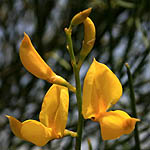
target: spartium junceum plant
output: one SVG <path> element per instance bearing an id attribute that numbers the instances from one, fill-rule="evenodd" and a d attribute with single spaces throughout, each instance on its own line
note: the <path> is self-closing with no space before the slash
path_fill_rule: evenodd
<path id="1" fill-rule="evenodd" d="M 95 28 L 94 24 L 90 18 L 88 17 L 91 11 L 91 7 L 75 15 L 72 19 L 69 28 L 65 28 L 65 30 L 67 41 L 67 49 L 70 55 L 71 63 L 73 68 L 74 76 L 75 74 L 76 87 L 73 86 L 62 77 L 57 75 L 53 71 L 45 62 L 40 56 L 33 46 L 29 37 L 25 32 L 24 37 L 21 43 L 19 53 L 21 61 L 24 67 L 31 73 L 38 78 L 45 80 L 53 84 L 48 91 L 45 96 L 42 104 L 41 111 L 39 115 L 39 121 L 33 120 L 27 120 L 22 123 L 13 117 L 6 114 L 9 120 L 11 129 L 14 134 L 18 137 L 22 139 L 30 142 L 38 146 L 44 146 L 48 142 L 53 139 L 57 139 L 66 136 L 71 136 L 76 138 L 76 142 L 75 149 L 78 150 L 81 148 L 82 137 L 83 121 L 85 119 L 90 119 L 99 123 L 100 125 L 102 137 L 103 140 L 110 140 L 118 138 L 124 134 L 130 134 L 134 129 L 136 122 L 141 120 L 134 118 L 130 117 L 127 113 L 121 110 L 107 111 L 109 109 L 119 100 L 122 94 L 122 86 L 119 80 L 113 72 L 104 64 L 98 62 L 94 59 L 85 77 L 83 87 L 83 98 L 81 95 L 80 74 L 79 76 L 80 69 L 86 57 L 90 52 L 94 46 L 95 38 Z M 77 131 L 75 132 L 67 130 L 66 126 L 68 114 L 69 98 L 68 89 L 76 94 L 78 110 L 78 118 Z M 82 43 L 82 47 L 77 61 L 74 55 L 73 46 L 71 36 L 73 27 L 78 25 L 83 23 L 84 27 L 84 38 Z"/>

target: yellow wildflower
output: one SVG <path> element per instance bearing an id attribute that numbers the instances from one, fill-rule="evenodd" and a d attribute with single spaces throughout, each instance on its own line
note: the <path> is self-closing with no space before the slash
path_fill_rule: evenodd
<path id="1" fill-rule="evenodd" d="M 90 119 L 94 121 L 96 121 L 100 123 L 101 131 L 103 140 L 107 140 L 119 138 L 121 135 L 125 134 L 129 134 L 134 130 L 135 124 L 136 122 L 141 120 L 135 118 L 131 118 L 126 112 L 119 110 L 106 112 L 108 109 L 118 101 L 122 94 L 122 87 L 120 82 L 114 73 L 105 65 L 98 62 L 94 59 L 93 62 L 88 71 L 85 78 L 83 88 L 83 98 L 82 113 L 85 119 Z"/>
<path id="2" fill-rule="evenodd" d="M 38 78 L 45 80 L 51 83 L 58 84 L 68 87 L 71 91 L 75 92 L 75 88 L 71 85 L 63 78 L 62 77 L 55 74 L 52 70 L 45 62 L 37 52 L 33 46 L 29 37 L 25 32 L 24 34 L 24 38 L 21 43 L 19 52 L 21 61 L 24 66 L 27 70 Z"/>
<path id="3" fill-rule="evenodd" d="M 38 146 L 43 146 L 49 141 L 53 139 L 61 138 L 66 135 L 69 135 L 69 133 L 72 135 L 71 131 L 65 129 L 67 121 L 68 113 L 69 99 L 68 88 L 59 85 L 53 84 L 46 94 L 44 98 L 41 111 L 39 116 L 40 122 L 35 120 L 27 120 L 23 122 L 22 123 L 13 117 L 11 116 L 7 116 L 9 120 L 11 129 L 14 134 L 18 137 L 22 139 L 30 142 Z M 73 136 L 76 136 L 75 132 L 74 134 L 73 132 Z"/>

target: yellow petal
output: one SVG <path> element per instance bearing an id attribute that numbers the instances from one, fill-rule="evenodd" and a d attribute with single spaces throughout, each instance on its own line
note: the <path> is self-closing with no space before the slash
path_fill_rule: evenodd
<path id="1" fill-rule="evenodd" d="M 101 129 L 101 132 L 103 140 L 110 140 L 118 138 L 124 134 L 129 134 L 133 131 L 135 127 L 135 123 L 140 120 L 135 118 L 131 118 L 126 112 L 119 110 L 115 110 L 117 111 L 113 111 L 101 113 L 100 118 L 99 116 L 99 121 Z"/>
<path id="2" fill-rule="evenodd" d="M 22 126 L 22 123 L 15 118 L 11 116 L 6 115 L 7 118 L 9 119 L 10 127 L 15 136 L 19 137 L 19 138 L 23 139 L 23 138 L 20 131 Z"/>
<path id="3" fill-rule="evenodd" d="M 141 121 L 139 119 L 133 118 L 129 118 L 127 119 L 123 122 L 124 134 L 129 134 L 134 130 L 136 122 Z"/>
<path id="4" fill-rule="evenodd" d="M 68 110 L 69 100 L 68 89 L 65 87 L 58 85 L 53 84 L 51 88 L 49 89 L 44 98 L 43 105 L 42 103 L 42 107 L 39 118 L 40 118 L 40 121 L 46 126 L 52 129 L 58 137 L 58 138 L 62 136 L 63 136 L 64 130 L 66 126 L 68 114 Z"/>
<path id="5" fill-rule="evenodd" d="M 41 122 L 34 120 L 26 120 L 28 121 L 24 121 L 22 124 L 21 133 L 24 138 L 25 139 L 30 142 L 38 146 L 45 146 L 43 145 L 47 144 L 48 141 L 53 139 L 56 138 L 56 137 L 52 135 L 52 129 L 50 128 L 45 127 Z"/>
<path id="6" fill-rule="evenodd" d="M 114 73 L 105 65 L 98 62 L 94 59 L 92 64 L 89 69 L 84 80 L 83 91 L 83 96 L 82 113 L 85 119 L 92 118 L 96 120 L 100 112 L 105 112 L 109 107 L 117 102 L 122 94 L 122 87 L 120 82 Z"/>
<path id="7" fill-rule="evenodd" d="M 52 70 L 44 61 L 37 52 L 33 46 L 30 39 L 26 33 L 24 33 L 24 39 L 23 39 L 21 44 L 20 46 L 20 50 L 19 52 L 21 61 L 24 66 L 27 70 L 38 78 L 43 79 L 49 81 L 51 77 L 55 75 L 55 74 Z"/>
<path id="8" fill-rule="evenodd" d="M 11 129 L 15 136 L 16 136 L 22 139 L 30 142 L 38 146 L 43 146 L 50 140 L 56 138 L 54 134 L 52 134 L 52 129 L 50 128 L 45 127 L 43 124 L 35 120 L 29 120 L 25 121 L 22 123 L 15 118 L 11 116 L 6 115 L 6 116 L 9 120 Z"/>
<path id="9" fill-rule="evenodd" d="M 71 91 L 75 92 L 76 91 L 75 87 L 74 87 L 64 79 L 61 77 L 55 74 L 52 70 L 45 62 L 37 52 L 33 46 L 30 39 L 26 33 L 24 33 L 24 39 L 23 39 L 21 44 L 19 54 L 20 52 L 20 58 L 22 63 L 27 70 L 38 78 L 45 80 L 46 80 L 51 83 L 58 84 L 68 87 Z"/>
<path id="10" fill-rule="evenodd" d="M 89 8 L 81 12 L 76 14 L 72 19 L 71 21 L 71 25 L 77 25 L 82 23 L 89 15 L 91 11 L 91 8 Z"/>

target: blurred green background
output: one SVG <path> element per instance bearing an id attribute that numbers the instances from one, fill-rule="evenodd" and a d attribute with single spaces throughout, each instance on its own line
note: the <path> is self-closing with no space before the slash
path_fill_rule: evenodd
<path id="1" fill-rule="evenodd" d="M 123 86 L 124 93 L 120 100 L 112 109 L 120 109 L 126 111 L 132 116 L 130 101 L 128 80 L 125 65 L 126 61 L 130 66 L 133 77 L 133 81 L 136 99 L 136 105 L 138 118 L 142 120 L 138 124 L 140 136 L 141 150 L 149 150 L 150 144 L 150 53 L 150 0 L 0 0 L 0 150 L 40 150 L 40 148 L 28 142 L 26 142 L 15 137 L 10 130 L 8 121 L 5 115 L 11 115 L 22 121 L 29 119 L 34 119 L 38 120 L 38 115 L 40 111 L 43 97 L 51 85 L 45 81 L 38 79 L 26 71 L 20 61 L 18 52 L 20 43 L 23 38 L 23 33 L 26 32 L 30 37 L 34 46 L 42 57 L 51 67 L 57 74 L 62 76 L 74 85 L 74 78 L 70 62 L 69 55 L 66 48 L 66 40 L 64 31 L 64 27 L 68 27 L 72 17 L 77 13 L 89 7 L 93 7 L 90 17 L 94 22 L 96 29 L 96 41 L 93 49 L 87 58 L 81 69 L 81 77 L 82 83 L 89 66 L 95 56 L 97 61 L 104 63 L 109 66 L 114 73 L 118 76 Z M 88 139 L 90 140 L 94 150 L 134 150 L 135 143 L 133 133 L 129 135 L 124 135 L 118 139 L 105 142 L 101 140 L 100 128 L 98 123 L 86 119 L 84 126 L 82 146 L 82 150 L 88 150 Z M 42 147 L 42 150 L 72 150 L 75 144 L 75 139 L 70 137 L 65 138 L 49 142 L 46 146 Z M 67 128 L 76 132 L 77 114 L 76 100 L 74 95 L 70 92 L 70 104 Z M 73 30 L 73 39 L 75 54 L 78 56 L 83 38 L 83 25 L 80 25 Z"/>

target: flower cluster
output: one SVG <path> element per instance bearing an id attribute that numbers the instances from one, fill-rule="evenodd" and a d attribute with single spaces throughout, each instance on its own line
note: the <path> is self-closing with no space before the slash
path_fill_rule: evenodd
<path id="1" fill-rule="evenodd" d="M 41 111 L 39 115 L 39 121 L 33 120 L 27 120 L 22 123 L 13 117 L 7 115 L 9 120 L 11 129 L 16 136 L 22 139 L 30 142 L 36 145 L 41 146 L 45 145 L 49 140 L 65 137 L 63 136 L 70 135 L 76 138 L 77 133 L 65 129 L 67 121 L 68 115 L 69 98 L 68 89 L 73 92 L 76 92 L 76 88 L 69 84 L 65 79 L 60 76 L 56 75 L 53 71 L 45 62 L 38 53 L 33 46 L 30 39 L 26 33 L 24 33 L 24 38 L 22 41 L 19 52 L 21 61 L 25 68 L 31 73 L 38 78 L 45 80 L 53 84 L 48 91 L 45 96 L 42 105 Z M 122 87 L 120 82 L 114 73 L 104 64 L 100 63 L 93 59 L 93 62 L 90 67 L 85 77 L 83 87 L 83 91 L 82 114 L 85 119 L 90 119 L 99 122 L 102 136 L 103 140 L 109 140 L 118 138 L 122 135 L 131 133 L 134 129 L 136 122 L 140 120 L 129 116 L 126 112 L 120 110 L 112 111 L 106 111 L 119 100 L 122 94 Z M 84 38 L 77 67 L 79 70 L 85 58 L 89 53 L 94 46 L 95 38 L 95 28 L 94 24 L 90 18 L 88 17 L 91 11 L 91 8 L 83 11 L 74 16 L 70 24 L 70 28 L 79 24 L 84 23 Z M 71 31 L 66 29 L 66 32 Z"/>

